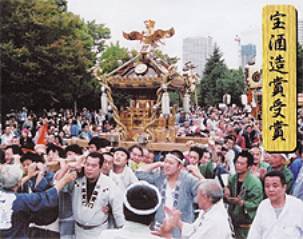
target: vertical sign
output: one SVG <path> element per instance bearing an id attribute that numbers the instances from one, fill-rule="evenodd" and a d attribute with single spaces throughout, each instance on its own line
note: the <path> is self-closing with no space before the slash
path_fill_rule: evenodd
<path id="1" fill-rule="evenodd" d="M 288 5 L 268 5 L 263 8 L 262 24 L 263 28 L 263 86 L 262 90 L 263 94 L 262 105 L 262 123 L 263 141 L 265 150 L 271 152 L 287 152 L 295 150 L 296 146 L 297 130 L 297 118 L 296 114 L 297 110 L 296 74 L 297 40 L 296 34 L 297 18 L 297 13 L 295 7 Z"/>

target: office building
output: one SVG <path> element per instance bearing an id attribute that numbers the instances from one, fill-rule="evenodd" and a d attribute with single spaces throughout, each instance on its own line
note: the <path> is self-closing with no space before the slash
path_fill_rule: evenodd
<path id="1" fill-rule="evenodd" d="M 212 55 L 214 48 L 213 38 L 211 37 L 191 37 L 183 39 L 183 66 L 186 62 L 191 61 L 192 64 L 196 66 L 197 67 L 193 70 L 197 73 L 201 76 L 202 76 L 205 68 L 205 64 L 206 64 L 208 58 Z"/>
<path id="2" fill-rule="evenodd" d="M 252 44 L 247 44 L 245 45 L 241 45 L 241 65 L 242 69 L 250 62 L 255 61 L 256 53 L 256 45 Z"/>

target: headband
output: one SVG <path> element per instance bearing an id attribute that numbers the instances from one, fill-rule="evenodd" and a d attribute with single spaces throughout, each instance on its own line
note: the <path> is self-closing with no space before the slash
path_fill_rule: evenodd
<path id="1" fill-rule="evenodd" d="M 168 153 L 168 155 L 167 153 L 165 157 L 170 157 L 176 160 L 182 164 L 184 164 L 185 160 L 184 162 L 184 158 L 183 160 L 174 155 L 175 154 Z"/>
<path id="2" fill-rule="evenodd" d="M 159 190 L 155 186 L 148 183 L 144 181 L 140 181 L 137 183 L 133 184 L 128 187 L 124 196 L 124 204 L 127 209 L 137 215 L 149 215 L 155 213 L 161 204 L 161 196 Z M 137 209 L 130 205 L 127 198 L 127 192 L 131 189 L 139 185 L 144 186 L 145 186 L 155 191 L 157 195 L 158 202 L 157 204 L 154 208 L 148 209 Z"/>

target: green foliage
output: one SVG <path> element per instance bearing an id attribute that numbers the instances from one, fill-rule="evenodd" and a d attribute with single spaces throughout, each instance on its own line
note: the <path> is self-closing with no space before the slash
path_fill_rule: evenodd
<path id="1" fill-rule="evenodd" d="M 99 84 L 91 76 L 88 69 L 94 65 L 96 61 L 96 54 L 104 48 L 104 39 L 109 38 L 110 30 L 103 25 L 99 25 L 94 22 L 86 23 L 77 16 L 69 12 L 65 11 L 66 4 L 66 0 L 1 0 L 2 18 L 0 29 L 1 40 L 0 42 L 2 85 L 2 89 L 1 100 L 3 104 L 3 110 L 6 111 L 12 108 L 19 108 L 25 105 L 29 108 L 37 110 L 38 109 L 60 106 L 65 107 L 71 107 L 73 102 L 78 100 L 85 101 L 87 96 L 96 96 L 96 100 L 99 100 L 97 85 Z"/>
<path id="2" fill-rule="evenodd" d="M 119 42 L 116 42 L 116 44 L 111 43 L 108 47 L 107 45 L 101 56 L 100 61 L 100 66 L 102 70 L 103 73 L 109 73 L 121 65 L 125 62 L 129 60 L 131 56 L 130 55 L 127 48 L 124 48 L 119 45 Z"/>
<path id="3" fill-rule="evenodd" d="M 226 93 L 231 95 L 231 103 L 234 103 L 240 106 L 241 102 L 240 96 L 245 92 L 244 89 L 245 89 L 244 76 L 242 69 L 238 69 L 240 70 L 228 70 L 225 74 L 223 79 L 219 79 L 217 83 L 217 87 L 218 95 L 220 99 L 220 102 L 222 102 L 223 96 Z"/>
<path id="4" fill-rule="evenodd" d="M 182 103 L 180 97 L 179 92 L 174 91 L 170 91 L 169 93 L 170 101 L 170 105 L 173 106 L 173 105 L 182 106 Z"/>
<path id="5" fill-rule="evenodd" d="M 224 79 L 225 74 L 227 70 L 227 68 L 222 58 L 222 54 L 219 49 L 219 48 L 216 47 L 213 53 L 208 60 L 206 64 L 202 79 L 200 85 L 200 98 L 199 100 L 200 104 L 205 105 L 214 105 L 220 102 L 221 101 L 220 96 L 221 92 L 218 92 L 217 88 L 218 84 L 217 82 Z"/>
<path id="6" fill-rule="evenodd" d="M 163 60 L 170 65 L 173 65 L 177 63 L 180 59 L 181 58 L 175 57 L 171 57 L 168 55 L 162 52 L 161 50 L 157 49 L 154 52 L 155 56 Z"/>
<path id="7" fill-rule="evenodd" d="M 88 31 L 90 35 L 91 37 L 92 35 L 94 42 L 94 51 L 98 54 L 102 52 L 104 50 L 105 46 L 105 39 L 109 39 L 110 37 L 110 32 L 109 28 L 105 27 L 105 25 L 103 24 L 96 24 L 96 22 L 95 21 L 91 21 L 87 23 Z"/>
<path id="8" fill-rule="evenodd" d="M 243 71 L 241 69 L 237 70 L 229 70 L 225 64 L 222 58 L 222 54 L 216 46 L 212 55 L 208 60 L 206 64 L 202 79 L 200 85 L 199 104 L 206 105 L 214 105 L 218 103 L 222 102 L 223 95 L 227 93 L 231 95 L 232 103 L 240 104 L 240 95 L 244 93 L 244 88 L 245 88 Z"/>
<path id="9" fill-rule="evenodd" d="M 61 11 L 67 11 L 67 0 L 55 0 L 55 2 L 58 6 Z"/>

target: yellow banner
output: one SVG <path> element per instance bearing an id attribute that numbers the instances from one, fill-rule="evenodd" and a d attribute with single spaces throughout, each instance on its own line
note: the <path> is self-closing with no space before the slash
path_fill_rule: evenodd
<path id="1" fill-rule="evenodd" d="M 297 132 L 297 118 L 296 114 L 297 110 L 296 75 L 297 39 L 297 13 L 295 7 L 288 5 L 268 5 L 263 8 L 262 24 L 263 26 L 263 83 L 262 91 L 263 95 L 262 100 L 262 124 L 263 142 L 265 150 L 271 152 L 289 152 L 295 150 L 296 146 Z"/>

